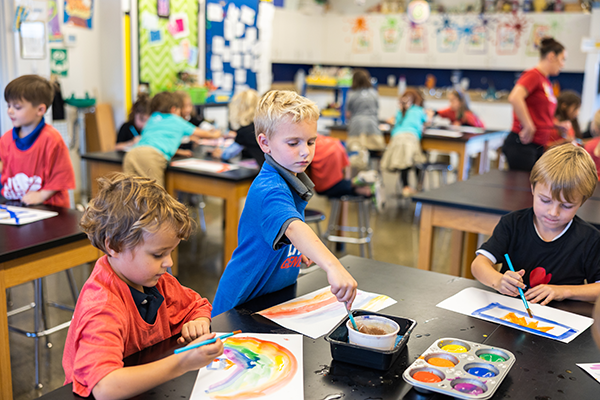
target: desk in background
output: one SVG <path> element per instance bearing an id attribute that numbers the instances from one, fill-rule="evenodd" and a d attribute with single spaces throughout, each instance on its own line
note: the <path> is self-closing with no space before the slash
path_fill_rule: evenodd
<path id="1" fill-rule="evenodd" d="M 303 336 L 304 399 L 324 399 L 334 394 L 347 399 L 425 399 L 402 379 L 402 372 L 438 338 L 453 337 L 508 349 L 517 355 L 516 362 L 492 399 L 510 398 L 514 400 L 540 398 L 591 399 L 597 397 L 598 383 L 574 364 L 600 360 L 600 352 L 596 347 L 589 329 L 567 345 L 545 338 L 445 310 L 434 305 L 467 287 L 485 288 L 476 281 L 451 277 L 447 275 L 400 266 L 347 255 L 341 261 L 358 281 L 361 289 L 389 295 L 396 299 L 397 303 L 381 311 L 381 313 L 414 319 L 418 323 L 408 342 L 407 347 L 388 371 L 380 371 L 335 361 L 331 357 L 328 343 L 322 337 L 315 340 Z M 272 294 L 260 297 L 216 317 L 212 321 L 212 330 L 226 332 L 240 329 L 244 332 L 265 333 L 294 333 L 260 316 L 253 313 L 323 287 L 327 285 L 326 275 L 321 269 L 299 278 L 297 284 Z M 190 372 L 135 398 L 144 399 L 189 398 L 197 373 Z M 176 339 L 172 338 L 125 359 L 126 365 L 136 365 L 153 361 L 170 354 L 177 346 Z M 592 313 L 592 305 L 584 302 L 565 301 L 551 304 L 565 310 L 588 316 Z M 39 398 L 43 400 L 79 399 L 71 393 L 70 384 Z M 438 394 L 433 394 L 427 399 L 450 399 Z M 568 379 L 556 378 L 560 373 Z"/>
<path id="2" fill-rule="evenodd" d="M 92 246 L 85 233 L 80 230 L 79 223 L 82 213 L 73 210 L 51 207 L 38 207 L 58 212 L 58 216 L 21 226 L 0 225 L 0 400 L 12 400 L 12 382 L 10 356 L 7 311 L 6 289 L 52 274 L 63 271 L 88 262 L 94 262 L 101 256 L 101 252 Z"/>
<path id="3" fill-rule="evenodd" d="M 468 160 L 470 156 L 480 155 L 478 173 L 482 174 L 490 170 L 490 162 L 488 154 L 490 150 L 496 150 L 501 147 L 508 132 L 506 131 L 487 131 L 481 134 L 463 133 L 461 137 L 456 138 L 452 137 L 446 137 L 428 134 L 426 129 L 421 140 L 421 146 L 424 151 L 455 152 L 458 154 L 459 161 L 457 179 L 460 181 L 468 179 L 469 169 L 469 164 Z M 330 136 L 335 137 L 343 141 L 347 140 L 347 125 L 335 125 L 330 127 Z M 387 143 L 390 139 L 390 132 L 385 130 L 384 134 Z"/>
<path id="4" fill-rule="evenodd" d="M 451 247 L 451 274 L 458 276 L 461 272 L 463 256 L 465 254 L 464 270 L 468 276 L 470 272 L 470 265 L 474 258 L 477 244 L 477 234 L 490 235 L 502 216 L 516 210 L 532 207 L 533 199 L 529 184 L 529 172 L 517 171 L 500 171 L 496 170 L 463 182 L 459 182 L 413 196 L 413 201 L 417 203 L 417 210 L 420 210 L 420 225 L 418 269 L 430 270 L 433 250 L 433 227 L 441 227 L 454 229 Z M 600 229 L 600 190 L 598 187 L 595 193 L 578 211 L 577 216 Z M 463 254 L 463 244 L 465 249 Z"/>
<path id="5" fill-rule="evenodd" d="M 215 173 L 200 171 L 195 171 L 187 168 L 168 166 L 166 171 L 165 182 L 167 192 L 176 198 L 176 191 L 218 197 L 224 199 L 224 216 L 223 269 L 227 264 L 237 246 L 237 231 L 240 213 L 240 200 L 245 197 L 254 178 L 258 174 L 258 170 L 242 168 L 220 173 Z M 93 198 L 99 190 L 95 180 L 112 172 L 122 172 L 122 163 L 125 153 L 121 152 L 107 152 L 103 153 L 86 153 L 81 158 L 88 161 L 92 194 Z"/>

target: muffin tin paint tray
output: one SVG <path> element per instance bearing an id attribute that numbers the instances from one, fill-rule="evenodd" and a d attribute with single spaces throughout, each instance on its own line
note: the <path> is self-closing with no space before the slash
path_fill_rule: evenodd
<path id="1" fill-rule="evenodd" d="M 404 380 L 410 384 L 418 391 L 424 393 L 435 392 L 461 399 L 487 399 L 493 396 L 498 387 L 506 376 L 516 360 L 514 354 L 507 350 L 460 339 L 444 338 L 438 340 L 402 373 Z"/>

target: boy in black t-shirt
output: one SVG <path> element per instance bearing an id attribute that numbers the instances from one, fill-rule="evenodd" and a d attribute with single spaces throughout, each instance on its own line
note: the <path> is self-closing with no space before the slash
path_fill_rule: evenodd
<path id="1" fill-rule="evenodd" d="M 550 149 L 537 161 L 530 175 L 531 188 L 533 195 L 533 208 L 516 211 L 503 217 L 495 228 L 492 237 L 480 247 L 471 267 L 473 275 L 482 283 L 506 295 L 518 296 L 518 287 L 522 288 L 528 301 L 545 305 L 554 300 L 560 301 L 566 299 L 593 301 L 600 295 L 600 232 L 592 226 L 575 215 L 583 203 L 593 194 L 598 178 L 595 166 L 589 154 L 582 148 L 567 144 Z M 504 254 L 509 254 L 517 272 L 509 271 Z M 494 266 L 502 262 L 500 273 Z"/>

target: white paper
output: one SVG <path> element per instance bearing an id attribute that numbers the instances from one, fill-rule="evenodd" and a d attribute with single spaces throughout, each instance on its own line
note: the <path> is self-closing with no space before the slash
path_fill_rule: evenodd
<path id="1" fill-rule="evenodd" d="M 212 74 L 212 84 L 218 88 L 222 86 L 223 82 L 223 72 L 219 71 L 213 71 Z"/>
<path id="2" fill-rule="evenodd" d="M 593 377 L 596 381 L 600 382 L 600 362 L 596 363 L 585 363 L 575 364 L 578 366 Z"/>
<path id="3" fill-rule="evenodd" d="M 231 58 L 230 64 L 232 68 L 237 69 L 242 67 L 242 56 L 239 54 L 233 54 Z"/>
<path id="4" fill-rule="evenodd" d="M 259 71 L 260 67 L 260 58 L 254 58 L 252 61 L 251 71 L 256 73 L 257 72 Z"/>
<path id="5" fill-rule="evenodd" d="M 248 27 L 246 30 L 245 38 L 249 43 L 253 44 L 257 41 L 258 37 L 258 33 L 256 28 L 252 27 Z"/>
<path id="6" fill-rule="evenodd" d="M 235 22 L 233 22 L 228 19 L 224 21 L 224 32 L 223 37 L 224 35 L 225 40 L 230 41 L 234 39 L 235 38 L 235 34 L 234 30 L 235 26 Z"/>
<path id="7" fill-rule="evenodd" d="M 231 21 L 234 22 L 238 22 L 240 17 L 240 10 L 235 4 L 231 3 L 230 3 L 227 10 L 227 14 L 226 18 Z"/>
<path id="8" fill-rule="evenodd" d="M 303 360 L 302 335 L 288 335 L 247 333 L 241 333 L 234 336 L 224 339 L 225 353 L 210 364 L 199 371 L 189 400 L 206 400 L 218 398 L 241 399 L 259 398 L 266 400 L 304 400 Z"/>
<path id="9" fill-rule="evenodd" d="M 182 47 L 177 46 L 172 48 L 171 49 L 171 53 L 174 63 L 177 64 L 186 60 L 185 56 L 181 48 Z"/>
<path id="10" fill-rule="evenodd" d="M 252 56 L 248 54 L 245 54 L 243 58 L 243 68 L 247 69 L 251 69 L 252 67 Z"/>
<path id="11" fill-rule="evenodd" d="M 236 69 L 234 73 L 235 79 L 235 83 L 238 84 L 244 84 L 246 83 L 247 75 L 247 71 L 244 69 Z"/>
<path id="12" fill-rule="evenodd" d="M 455 131 L 464 133 L 477 134 L 481 134 L 485 133 L 485 129 L 477 127 L 467 126 L 461 126 L 451 125 L 446 129 L 449 129 Z"/>
<path id="13" fill-rule="evenodd" d="M 273 3 L 259 2 L 258 12 L 258 16 L 256 24 L 258 28 L 262 30 L 266 28 L 267 29 L 271 26 L 275 11 Z"/>
<path id="14" fill-rule="evenodd" d="M 185 159 L 171 162 L 171 166 L 183 168 L 198 171 L 214 173 L 219 173 L 226 172 L 232 170 L 238 169 L 240 167 L 233 165 L 216 161 L 205 160 L 193 158 L 189 158 Z"/>
<path id="15" fill-rule="evenodd" d="M 223 20 L 223 13 L 224 15 L 223 9 L 221 5 L 217 3 L 208 3 L 207 6 L 207 18 L 209 21 L 218 22 L 222 22 Z"/>
<path id="16" fill-rule="evenodd" d="M 230 47 L 226 46 L 223 50 L 222 57 L 223 62 L 229 63 L 231 60 L 231 54 Z"/>
<path id="17" fill-rule="evenodd" d="M 25 225 L 37 221 L 53 217 L 58 215 L 57 212 L 28 208 L 2 205 L 3 208 L 0 208 L 0 224 L 9 225 Z M 18 224 L 17 221 L 4 207 L 14 213 L 18 219 Z"/>
<path id="18" fill-rule="evenodd" d="M 223 37 L 219 36 L 213 36 L 212 41 L 212 54 L 222 55 L 224 51 L 225 45 L 225 41 Z"/>
<path id="19" fill-rule="evenodd" d="M 593 319 L 546 306 L 542 306 L 538 304 L 529 303 L 530 309 L 535 318 L 529 318 L 521 299 L 509 297 L 496 293 L 475 288 L 468 288 L 436 305 L 445 309 L 514 328 L 537 335 L 567 343 L 571 341 L 593 324 Z M 518 318 L 522 318 L 519 324 L 504 319 L 509 313 L 513 313 Z M 545 333 L 538 328 L 552 328 Z M 530 326 L 524 326 L 525 322 Z"/>
<path id="20" fill-rule="evenodd" d="M 242 46 L 242 41 L 240 40 L 235 39 L 235 40 L 230 41 L 230 47 L 232 55 L 234 54 L 241 53 L 243 45 Z"/>
<path id="21" fill-rule="evenodd" d="M 236 23 L 235 24 L 235 37 L 238 38 L 242 37 L 244 35 L 245 31 L 245 26 L 242 22 L 238 22 Z"/>
<path id="22" fill-rule="evenodd" d="M 233 74 L 227 73 L 225 75 L 224 73 L 222 88 L 225 91 L 231 91 L 233 88 Z"/>
<path id="23" fill-rule="evenodd" d="M 247 40 L 247 38 L 243 38 L 245 39 L 242 39 L 242 53 L 251 53 L 252 50 L 254 45 L 254 42 Z"/>
<path id="24" fill-rule="evenodd" d="M 434 136 L 447 137 L 454 138 L 458 138 L 462 137 L 462 133 L 448 130 L 429 128 L 431 129 L 425 129 L 424 134 Z"/>
<path id="25" fill-rule="evenodd" d="M 141 24 L 142 28 L 149 30 L 157 30 L 159 27 L 159 18 L 157 15 L 149 13 L 148 11 L 143 11 L 141 17 Z"/>
<path id="26" fill-rule="evenodd" d="M 212 54 L 214 55 L 211 56 L 211 61 L 210 65 L 211 67 L 211 71 L 223 71 L 223 63 L 221 57 L 221 56 Z"/>
<path id="27" fill-rule="evenodd" d="M 245 5 L 241 5 L 241 14 L 240 19 L 244 24 L 249 25 L 254 25 L 255 14 L 256 14 L 254 10 L 249 7 Z"/>
<path id="28" fill-rule="evenodd" d="M 345 304 L 339 302 L 331 292 L 329 286 L 315 291 L 262 311 L 258 313 L 284 327 L 303 334 L 315 339 L 327 333 L 347 315 Z M 360 309 L 374 312 L 395 304 L 396 300 L 384 295 L 366 292 L 359 289 L 352 306 L 353 309 Z"/>

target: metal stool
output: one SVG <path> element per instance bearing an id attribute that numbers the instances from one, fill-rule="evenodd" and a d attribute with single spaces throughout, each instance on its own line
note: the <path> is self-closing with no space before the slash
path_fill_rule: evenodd
<path id="1" fill-rule="evenodd" d="M 310 223 L 314 223 L 316 227 L 317 234 L 319 238 L 322 238 L 322 234 L 320 226 L 320 222 L 325 220 L 325 215 L 321 212 L 317 210 L 311 209 L 305 209 L 305 223 L 309 224 Z"/>
<path id="2" fill-rule="evenodd" d="M 418 183 L 418 188 L 422 191 L 425 178 L 425 175 L 431 172 L 437 172 L 441 173 L 441 180 L 444 185 L 447 184 L 447 173 L 452 170 L 452 165 L 445 163 L 425 163 L 417 166 L 417 168 L 421 170 L 421 172 Z"/>
<path id="3" fill-rule="evenodd" d="M 371 199 L 361 196 L 344 196 L 340 198 L 330 198 L 331 204 L 331 212 L 327 231 L 325 237 L 329 243 L 333 242 L 340 243 L 358 244 L 360 247 L 360 253 L 361 257 L 365 257 L 365 246 L 367 247 L 368 257 L 373 258 L 371 238 L 373 232 L 370 226 L 370 218 L 369 214 L 370 210 Z M 342 203 L 353 203 L 357 205 L 358 217 L 358 226 L 351 226 L 339 225 L 339 218 L 341 213 Z M 347 232 L 357 232 L 359 237 L 339 236 L 335 235 L 338 231 Z"/>
<path id="4" fill-rule="evenodd" d="M 40 358 L 39 341 L 41 337 L 46 337 L 46 348 L 52 348 L 52 344 L 49 340 L 48 335 L 69 327 L 71 322 L 71 319 L 54 327 L 50 327 L 47 321 L 46 304 L 53 307 L 67 311 L 73 312 L 75 308 L 52 302 L 46 302 L 43 291 L 44 287 L 43 283 L 45 278 L 39 278 L 33 281 L 34 287 L 34 301 L 28 305 L 12 310 L 7 313 L 7 318 L 32 309 L 34 310 L 34 331 L 31 332 L 9 325 L 9 330 L 21 334 L 25 336 L 34 338 L 35 342 L 35 387 L 40 390 L 43 386 L 40 380 Z M 74 304 L 76 304 L 79 293 L 72 270 L 68 269 L 66 272 Z"/>

